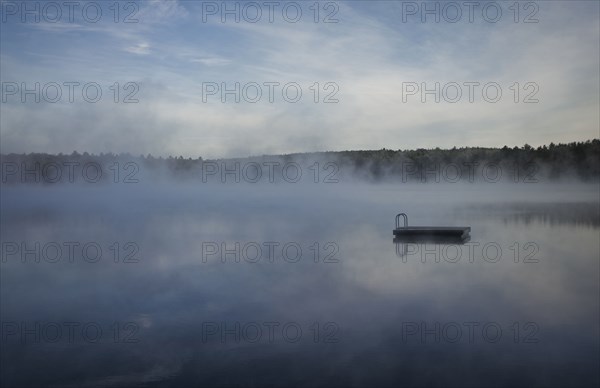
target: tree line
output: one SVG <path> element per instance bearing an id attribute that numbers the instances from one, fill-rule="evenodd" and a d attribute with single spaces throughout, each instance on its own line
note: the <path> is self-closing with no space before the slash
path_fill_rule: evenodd
<path id="1" fill-rule="evenodd" d="M 464 147 L 448 149 L 435 148 L 431 149 L 397 150 L 388 149 L 355 151 L 334 151 L 221 159 L 185 158 L 181 156 L 155 157 L 149 154 L 136 156 L 125 153 L 118 154 L 108 153 L 93 154 L 75 152 L 68 154 L 31 153 L 27 154 L 1 154 L 2 184 L 27 183 L 52 183 L 83 180 L 95 182 L 120 182 L 137 181 L 141 178 L 148 179 L 193 179 L 199 177 L 207 164 L 237 165 L 246 163 L 265 164 L 267 160 L 277 164 L 296 163 L 307 169 L 316 164 L 333 165 L 340 173 L 340 177 L 358 179 L 372 182 L 389 181 L 413 182 L 458 181 L 480 180 L 482 176 L 486 179 L 501 179 L 508 182 L 544 181 L 575 179 L 587 182 L 600 182 L 600 138 L 586 141 L 544 145 L 536 148 L 526 144 L 521 147 L 488 148 L 484 147 Z"/>

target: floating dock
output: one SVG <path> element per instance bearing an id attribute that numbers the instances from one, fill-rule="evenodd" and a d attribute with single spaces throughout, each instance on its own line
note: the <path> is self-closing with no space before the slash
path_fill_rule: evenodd
<path id="1" fill-rule="evenodd" d="M 405 241 L 409 240 L 420 241 L 424 241 L 428 239 L 456 241 L 465 240 L 470 238 L 470 227 L 429 226 L 408 226 L 408 216 L 404 213 L 399 213 L 396 217 L 395 228 L 393 231 L 394 236 L 399 239 Z M 403 217 L 403 226 L 400 226 L 400 218 Z"/>
<path id="2" fill-rule="evenodd" d="M 458 236 L 430 235 L 400 235 L 394 236 L 393 241 L 396 244 L 414 243 L 417 244 L 421 243 L 444 244 L 457 244 L 461 245 L 466 243 L 470 241 L 470 235 L 467 234 L 463 237 L 462 235 Z"/>

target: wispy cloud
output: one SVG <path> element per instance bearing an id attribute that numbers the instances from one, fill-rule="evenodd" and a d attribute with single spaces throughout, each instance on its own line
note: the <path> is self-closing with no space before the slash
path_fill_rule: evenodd
<path id="1" fill-rule="evenodd" d="M 223 58 L 215 57 L 210 57 L 208 58 L 197 58 L 191 59 L 192 64 L 193 63 L 199 63 L 206 66 L 221 66 L 228 65 L 231 61 L 227 59 Z"/>
<path id="2" fill-rule="evenodd" d="M 314 23 L 311 18 L 299 22 L 221 23 L 218 17 L 211 23 L 203 23 L 198 4 L 165 0 L 139 3 L 138 23 L 108 23 L 69 28 L 56 27 L 56 33 L 46 34 L 40 26 L 25 34 L 18 26 L 3 25 L 2 38 L 3 79 L 49 79 L 72 76 L 87 80 L 138 81 L 140 103 L 128 106 L 105 102 L 93 106 L 83 103 L 62 107 L 9 104 L 2 107 L 2 152 L 43 150 L 66 152 L 71 148 L 99 152 L 123 150 L 139 153 L 217 156 L 318 150 L 397 148 L 466 145 L 501 146 L 580 140 L 597 136 L 600 80 L 598 66 L 600 29 L 598 3 L 540 2 L 540 23 L 422 23 L 402 24 L 397 3 L 389 2 L 339 2 L 339 23 Z M 300 103 L 268 102 L 265 96 L 260 103 L 221 103 L 219 95 L 208 103 L 202 103 L 202 82 L 297 82 L 303 84 L 303 99 Z M 502 101 L 495 103 L 482 102 L 480 89 L 478 102 L 440 103 L 420 103 L 420 95 L 403 104 L 402 83 L 500 82 L 504 93 Z M 539 104 L 515 104 L 510 86 L 518 82 L 524 96 L 523 84 L 530 81 L 539 84 Z M 332 82 L 339 86 L 338 103 L 323 104 L 324 89 L 315 104 L 310 85 Z M 38 52 L 39 63 L 33 62 L 31 52 Z"/>
<path id="3" fill-rule="evenodd" d="M 58 22 L 54 23 L 44 22 L 34 23 L 30 24 L 34 28 L 41 30 L 45 32 L 54 33 L 63 33 L 77 31 L 81 31 L 86 28 L 84 25 L 76 23 Z"/>
<path id="4" fill-rule="evenodd" d="M 178 0 L 152 0 L 143 2 L 138 14 L 134 17 L 139 20 L 140 23 L 145 24 L 164 23 L 173 22 L 186 18 L 189 14 L 187 10 L 181 4 Z"/>
<path id="5" fill-rule="evenodd" d="M 140 55 L 145 55 L 150 54 L 150 45 L 147 43 L 139 43 L 135 45 L 127 47 L 124 50 L 130 53 Z"/>

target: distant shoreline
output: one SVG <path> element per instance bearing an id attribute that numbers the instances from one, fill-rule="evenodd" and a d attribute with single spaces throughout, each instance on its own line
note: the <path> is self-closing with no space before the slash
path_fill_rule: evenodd
<path id="1" fill-rule="evenodd" d="M 255 183 L 262 181 L 296 183 L 301 180 L 317 183 L 335 183 L 346 180 L 438 183 L 475 182 L 481 181 L 492 182 L 533 183 L 537 182 L 575 179 L 585 182 L 600 182 L 600 138 L 587 141 L 546 145 L 535 148 L 530 146 L 493 148 L 469 147 L 443 149 L 334 151 L 234 158 L 205 159 L 199 158 L 136 156 L 126 153 L 117 154 L 109 153 L 94 154 L 74 152 L 70 155 L 38 153 L 20 154 L 0 154 L 2 184 L 31 183 L 53 183 L 83 181 L 94 182 L 132 183 L 142 178 L 149 181 L 156 179 L 200 179 L 202 183 L 214 182 Z"/>

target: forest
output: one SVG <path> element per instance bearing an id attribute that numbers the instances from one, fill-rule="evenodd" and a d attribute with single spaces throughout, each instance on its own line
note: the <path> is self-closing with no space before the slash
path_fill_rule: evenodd
<path id="1" fill-rule="evenodd" d="M 140 155 L 104 153 L 96 154 L 74 152 L 68 155 L 39 153 L 0 155 L 3 184 L 39 183 L 44 184 L 86 182 L 91 183 L 136 183 L 141 181 L 196 180 L 201 183 L 214 182 L 258 182 L 257 173 L 261 174 L 261 181 L 294 181 L 293 177 L 299 172 L 309 181 L 330 183 L 344 181 L 391 182 L 419 182 L 423 183 L 440 182 L 499 182 L 530 183 L 544 181 L 575 180 L 586 182 L 600 182 L 600 138 L 587 141 L 545 145 L 536 148 L 531 146 L 494 148 L 474 147 L 397 150 L 388 149 L 355 151 L 335 151 L 278 155 L 268 155 L 221 159 L 185 158 L 181 156 L 155 157 L 151 155 Z"/>

